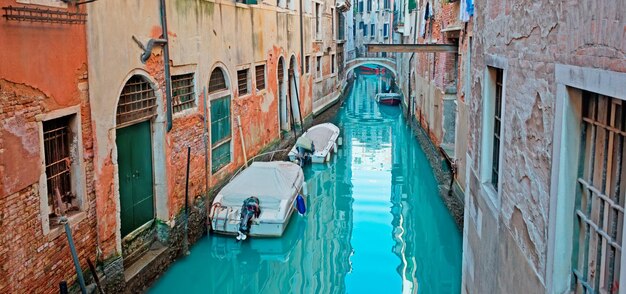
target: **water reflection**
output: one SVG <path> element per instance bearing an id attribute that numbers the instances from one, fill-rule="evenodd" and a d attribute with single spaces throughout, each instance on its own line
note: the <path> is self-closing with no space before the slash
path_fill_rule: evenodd
<path id="1" fill-rule="evenodd" d="M 295 215 L 283 237 L 276 239 L 253 239 L 238 244 L 233 237 L 209 236 L 193 247 L 191 255 L 175 263 L 149 292 L 166 293 L 183 290 L 187 293 L 454 293 L 460 292 L 461 237 L 445 207 L 437 194 L 437 185 L 424 154 L 403 121 L 399 108 L 378 105 L 372 98 L 379 89 L 377 76 L 361 76 L 357 80 L 336 121 L 342 130 L 344 145 L 328 165 L 314 165 L 304 170 L 308 192 L 308 214 L 303 217 Z"/>

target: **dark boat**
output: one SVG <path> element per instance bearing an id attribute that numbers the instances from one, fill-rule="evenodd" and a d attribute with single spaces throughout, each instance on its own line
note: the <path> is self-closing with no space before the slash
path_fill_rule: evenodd
<path id="1" fill-rule="evenodd" d="M 375 98 L 376 102 L 386 105 L 395 106 L 400 104 L 402 100 L 401 95 L 397 93 L 378 93 Z"/>

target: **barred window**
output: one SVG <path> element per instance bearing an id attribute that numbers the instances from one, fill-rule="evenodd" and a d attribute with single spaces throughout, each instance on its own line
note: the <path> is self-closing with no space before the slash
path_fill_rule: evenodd
<path id="1" fill-rule="evenodd" d="M 499 184 L 498 180 L 500 163 L 499 162 L 500 150 L 502 111 L 503 78 L 503 69 L 496 69 L 495 97 L 495 103 L 494 124 L 493 139 L 492 170 L 491 182 L 496 192 L 499 188 Z"/>
<path id="2" fill-rule="evenodd" d="M 133 75 L 125 85 L 119 98 L 116 117 L 117 127 L 123 127 L 138 122 L 147 120 L 156 115 L 156 95 L 149 81 L 141 75 Z"/>
<path id="3" fill-rule="evenodd" d="M 70 116 L 63 117 L 43 122 L 43 131 L 45 166 L 45 170 L 47 181 L 47 194 L 49 210 L 49 216 L 51 219 L 65 215 L 67 212 L 78 209 L 72 189 L 72 176 L 71 172 L 72 160 L 71 155 L 72 135 L 70 127 Z M 57 223 L 51 220 L 52 225 Z"/>
<path id="4" fill-rule="evenodd" d="M 264 64 L 262 65 L 257 65 L 255 68 L 256 78 L 256 82 L 257 90 L 261 90 L 265 89 L 265 66 Z"/>
<path id="5" fill-rule="evenodd" d="M 228 88 L 224 74 L 224 72 L 219 68 L 215 68 L 211 74 L 209 83 L 208 92 L 212 93 L 220 91 L 227 90 Z"/>
<path id="6" fill-rule="evenodd" d="M 249 70 L 247 67 L 246 69 L 239 70 L 237 71 L 238 87 L 238 91 L 240 97 L 249 93 L 249 91 L 248 86 L 249 88 L 248 75 Z"/>
<path id="7" fill-rule="evenodd" d="M 172 106 L 174 113 L 189 109 L 195 106 L 194 78 L 194 73 L 172 76 L 172 100 L 173 105 Z"/>
<path id="8" fill-rule="evenodd" d="M 334 75 L 335 71 L 335 54 L 332 54 L 331 57 L 331 73 L 333 73 Z"/>
<path id="9" fill-rule="evenodd" d="M 624 157 L 626 150 L 626 108 L 623 101 L 589 92 L 584 91 L 582 96 L 583 100 L 581 138 L 578 186 L 575 206 L 574 241 L 572 261 L 575 291 L 579 293 L 617 293 L 619 289 L 623 235 L 624 209 L 626 193 L 626 161 Z"/>

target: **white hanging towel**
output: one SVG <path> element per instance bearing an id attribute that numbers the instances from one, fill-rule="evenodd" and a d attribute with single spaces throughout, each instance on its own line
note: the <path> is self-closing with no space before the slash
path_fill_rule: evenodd
<path id="1" fill-rule="evenodd" d="M 425 31 L 426 19 L 425 21 L 426 7 L 422 13 L 421 12 L 419 17 L 420 25 L 419 35 L 423 38 L 425 37 Z"/>

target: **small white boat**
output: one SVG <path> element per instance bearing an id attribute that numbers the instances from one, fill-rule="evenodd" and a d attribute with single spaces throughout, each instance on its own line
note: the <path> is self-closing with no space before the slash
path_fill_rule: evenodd
<path id="1" fill-rule="evenodd" d="M 338 127 L 331 123 L 323 123 L 309 128 L 297 141 L 288 154 L 290 160 L 299 164 L 302 165 L 310 159 L 313 163 L 323 163 L 329 160 L 332 153 L 337 151 L 337 142 L 340 132 Z"/>
<path id="2" fill-rule="evenodd" d="M 291 162 L 275 161 L 273 162 L 254 162 L 222 188 L 215 198 L 209 213 L 211 227 L 214 232 L 241 236 L 242 225 L 248 228 L 244 235 L 263 237 L 280 237 L 284 232 L 295 209 L 295 204 L 298 194 L 302 193 L 304 178 L 301 167 Z M 248 203 L 251 198 L 255 198 L 259 210 L 257 215 L 252 216 L 249 220 L 244 218 Z"/>

